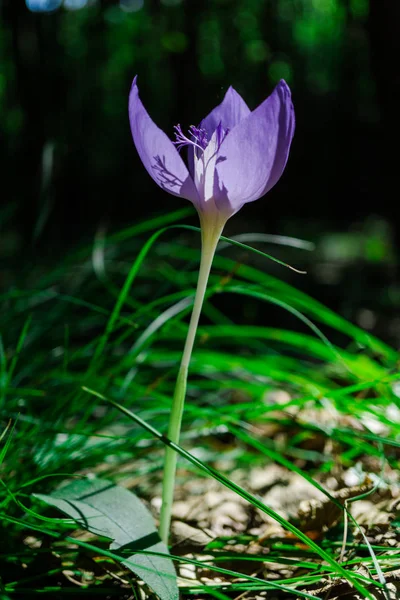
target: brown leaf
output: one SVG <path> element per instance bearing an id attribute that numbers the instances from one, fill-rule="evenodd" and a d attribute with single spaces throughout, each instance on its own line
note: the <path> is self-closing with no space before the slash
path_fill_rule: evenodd
<path id="1" fill-rule="evenodd" d="M 298 518 L 300 522 L 300 529 L 303 531 L 321 532 L 321 534 L 337 524 L 343 516 L 343 508 L 335 504 L 330 498 L 327 497 L 322 500 L 314 500 L 301 501 L 298 512 Z M 363 484 L 347 488 L 343 488 L 337 491 L 331 493 L 331 496 L 337 500 L 343 506 L 345 501 L 367 492 L 373 489 L 373 482 L 367 477 Z"/>

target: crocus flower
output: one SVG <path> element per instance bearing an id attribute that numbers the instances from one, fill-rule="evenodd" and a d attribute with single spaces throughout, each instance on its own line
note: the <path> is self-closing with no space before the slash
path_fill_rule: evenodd
<path id="1" fill-rule="evenodd" d="M 202 224 L 207 216 L 224 223 L 245 204 L 259 199 L 277 183 L 286 165 L 295 125 L 294 113 L 290 90 L 285 81 L 281 80 L 270 96 L 251 112 L 242 97 L 230 86 L 222 102 L 203 119 L 198 127 L 191 126 L 186 136 L 179 125 L 175 126 L 175 142 L 171 140 L 152 120 L 141 102 L 135 76 L 130 93 L 129 104 L 130 125 L 134 142 L 143 164 L 154 181 L 167 192 L 191 201 L 198 211 Z M 178 151 L 184 147 L 188 147 L 187 166 Z"/>
<path id="2" fill-rule="evenodd" d="M 132 86 L 129 99 L 129 114 L 133 139 L 140 157 L 149 174 L 159 186 L 169 193 L 190 200 L 196 208 L 200 218 L 202 238 L 202 249 L 198 280 L 188 332 L 183 352 L 172 403 L 168 432 L 168 438 L 177 445 L 179 441 L 189 365 L 197 328 L 215 250 L 226 221 L 246 203 L 256 200 L 270 190 L 280 178 L 286 164 L 294 130 L 294 114 L 290 91 L 283 79 L 268 98 L 252 112 L 238 93 L 231 86 L 220 105 L 215 108 L 203 119 L 198 127 L 191 126 L 187 135 L 182 130 L 180 125 L 175 126 L 175 141 L 171 141 L 168 137 L 151 119 L 140 100 L 135 77 Z M 176 466 L 176 452 L 167 446 L 165 456 L 160 529 L 161 538 L 167 543 L 171 517 Z M 180 154 L 180 150 L 187 147 L 188 152 L 186 165 Z"/>

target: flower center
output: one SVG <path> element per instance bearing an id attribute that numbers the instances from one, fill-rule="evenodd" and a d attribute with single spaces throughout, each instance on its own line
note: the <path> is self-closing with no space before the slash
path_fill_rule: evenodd
<path id="1" fill-rule="evenodd" d="M 202 153 L 203 154 L 209 144 L 206 129 L 192 125 L 189 128 L 189 134 L 191 138 L 183 133 L 180 124 L 174 126 L 176 139 L 173 143 L 179 151 L 186 146 L 193 146 L 195 149 L 195 154 L 198 159 Z M 222 143 L 229 131 L 229 129 L 224 130 L 220 121 L 215 131 L 215 143 L 214 154 L 218 152 Z"/>
<path id="2" fill-rule="evenodd" d="M 208 144 L 207 134 L 205 130 L 201 128 L 191 125 L 189 131 L 190 138 L 183 133 L 180 124 L 174 126 L 176 139 L 173 143 L 179 151 L 186 146 L 193 146 L 198 151 L 204 152 L 204 151 Z"/>
<path id="3" fill-rule="evenodd" d="M 207 202 L 213 198 L 214 190 L 214 182 L 216 171 L 216 165 L 220 162 L 225 160 L 226 158 L 220 155 L 220 149 L 225 137 L 229 134 L 229 129 L 223 129 L 221 122 L 220 122 L 208 140 L 207 130 L 200 127 L 190 126 L 188 136 L 183 133 L 180 125 L 174 126 L 176 140 L 173 142 L 179 151 L 186 146 L 193 147 L 193 155 L 188 157 L 189 166 L 189 170 L 194 182 L 200 197 L 203 202 Z"/>

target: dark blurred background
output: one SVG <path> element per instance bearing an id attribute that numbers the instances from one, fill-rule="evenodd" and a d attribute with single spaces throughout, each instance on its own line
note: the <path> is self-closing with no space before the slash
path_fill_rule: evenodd
<path id="1" fill-rule="evenodd" d="M 138 74 L 142 100 L 154 120 L 172 137 L 174 124 L 181 123 L 183 128 L 199 122 L 222 98 L 229 85 L 233 85 L 254 109 L 283 77 L 291 86 L 296 113 L 297 129 L 288 166 L 280 182 L 264 199 L 246 206 L 231 222 L 226 232 L 259 231 L 294 235 L 316 241 L 324 234 L 319 264 L 322 284 L 328 286 L 325 299 L 331 296 L 330 286 L 338 280 L 328 263 L 352 264 L 348 278 L 354 288 L 364 283 L 370 292 L 390 286 L 391 298 L 380 307 L 396 306 L 400 299 L 396 273 L 400 233 L 398 190 L 400 79 L 400 1 L 389 0 L 0 0 L 0 151 L 1 171 L 0 258 L 17 260 L 29 250 L 43 256 L 56 254 L 83 240 L 91 240 L 99 226 L 112 230 L 166 210 L 178 209 L 183 201 L 159 191 L 140 163 L 131 139 L 127 113 L 127 99 L 133 75 Z M 364 263 L 372 267 L 372 283 L 365 282 Z"/>

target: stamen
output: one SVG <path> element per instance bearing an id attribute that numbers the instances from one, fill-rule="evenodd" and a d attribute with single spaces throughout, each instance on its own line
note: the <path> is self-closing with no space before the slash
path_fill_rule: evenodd
<path id="1" fill-rule="evenodd" d="M 207 133 L 205 129 L 191 125 L 189 129 L 191 134 L 195 140 L 197 144 L 198 144 L 204 149 L 206 148 L 208 144 Z"/>
<path id="2" fill-rule="evenodd" d="M 216 141 L 217 143 L 216 152 L 218 152 L 220 148 L 222 143 L 228 134 L 230 130 L 228 127 L 226 130 L 222 128 L 222 122 L 220 121 L 216 129 L 216 137 L 217 137 Z"/>
<path id="3" fill-rule="evenodd" d="M 176 140 L 173 143 L 179 152 L 184 146 L 192 146 L 197 149 L 196 153 L 197 159 L 203 154 L 209 143 L 207 136 L 207 131 L 203 128 L 192 125 L 189 128 L 189 132 L 193 139 L 191 139 L 182 132 L 181 125 L 179 124 L 174 127 Z M 222 143 L 229 132 L 229 128 L 223 129 L 221 121 L 216 128 L 216 143 L 214 151 L 211 157 L 209 157 L 208 161 L 218 153 Z"/>
<path id="4" fill-rule="evenodd" d="M 191 145 L 203 152 L 206 147 L 208 143 L 207 138 L 207 134 L 205 130 L 200 128 L 195 127 L 194 125 L 190 126 L 190 133 L 194 139 L 188 138 L 182 131 L 180 124 L 174 126 L 176 141 L 172 141 L 179 151 L 185 146 Z"/>

